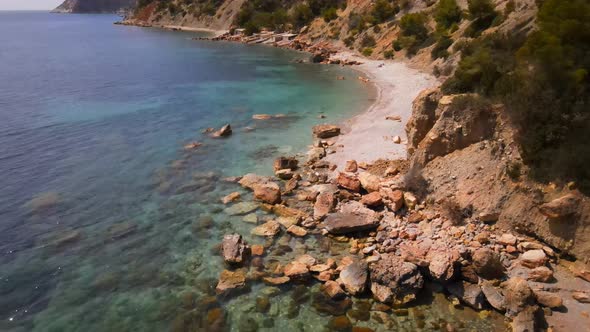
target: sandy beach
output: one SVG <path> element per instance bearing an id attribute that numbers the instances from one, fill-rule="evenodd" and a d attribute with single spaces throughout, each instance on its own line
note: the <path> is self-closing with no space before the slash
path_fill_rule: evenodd
<path id="1" fill-rule="evenodd" d="M 338 166 L 338 170 L 342 170 L 347 160 L 355 160 L 359 162 L 370 162 L 380 159 L 406 159 L 406 139 L 405 126 L 412 112 L 412 102 L 421 91 L 439 84 L 435 77 L 410 68 L 402 62 L 390 60 L 373 60 L 361 57 L 349 52 L 341 52 L 332 58 L 355 60 L 364 64 L 352 67 L 360 71 L 361 77 L 366 77 L 377 87 L 377 98 L 374 104 L 367 110 L 347 120 L 341 124 L 343 133 L 336 140 L 336 153 L 327 156 L 326 160 Z M 399 116 L 402 121 L 386 120 L 387 116 Z M 393 141 L 394 136 L 401 136 L 401 143 L 396 145 Z"/>

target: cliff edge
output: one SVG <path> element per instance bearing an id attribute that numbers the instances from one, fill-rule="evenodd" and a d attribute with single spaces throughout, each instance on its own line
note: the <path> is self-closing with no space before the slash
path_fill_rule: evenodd
<path id="1" fill-rule="evenodd" d="M 123 12 L 133 8 L 136 6 L 136 0 L 89 0 L 85 1 L 81 0 L 65 0 L 62 4 L 53 10 L 54 13 L 114 13 Z"/>

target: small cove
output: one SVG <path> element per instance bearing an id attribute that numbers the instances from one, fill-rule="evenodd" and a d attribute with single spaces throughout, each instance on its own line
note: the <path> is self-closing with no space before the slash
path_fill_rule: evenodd
<path id="1" fill-rule="evenodd" d="M 370 106 L 375 91 L 355 79 L 358 74 L 351 69 L 294 63 L 304 54 L 266 47 L 193 41 L 194 34 L 111 25 L 118 18 L 106 15 L 53 15 L 42 13 L 0 13 L 0 41 L 6 50 L 0 53 L 0 117 L 0 168 L 4 175 L 0 183 L 1 275 L 0 329 L 11 331 L 129 331 L 198 330 L 204 326 L 236 331 L 262 330 L 315 331 L 325 329 L 331 315 L 343 310 L 319 297 L 319 283 L 294 285 L 278 290 L 253 280 L 249 292 L 230 298 L 214 298 L 214 288 L 223 265 L 217 247 L 224 234 L 236 232 L 244 235 L 250 244 L 266 244 L 264 239 L 250 236 L 253 225 L 243 221 L 243 215 L 229 215 L 219 198 L 239 188 L 222 179 L 250 172 L 270 175 L 275 156 L 302 153 L 311 142 L 311 126 L 326 121 L 339 122 Z M 499 319 L 481 320 L 478 314 L 466 309 L 455 309 L 438 294 L 424 304 L 386 317 L 401 330 L 432 329 L 447 323 L 464 321 L 464 330 L 494 331 Z M 303 240 L 283 236 L 270 245 L 266 264 L 283 263 L 304 252 L 320 257 L 346 255 L 348 245 L 312 235 Z M 355 299 L 346 310 L 353 308 L 363 315 L 358 324 L 381 330 L 394 328 L 366 317 L 366 299 Z M 235 134 L 228 139 L 212 140 L 200 132 L 207 127 L 217 127 L 231 122 Z M 252 120 L 252 114 L 285 114 L 280 118 L 263 121 Z M 204 143 L 203 147 L 189 153 L 181 147 L 192 140 Z M 262 211 L 257 211 L 259 218 L 270 218 Z M 269 300 L 268 309 L 259 303 Z M 251 197 L 243 192 L 244 202 Z"/>

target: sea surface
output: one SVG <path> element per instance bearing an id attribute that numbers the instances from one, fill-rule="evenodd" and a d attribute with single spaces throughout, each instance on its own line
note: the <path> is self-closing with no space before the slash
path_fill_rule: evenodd
<path id="1" fill-rule="evenodd" d="M 214 289 L 223 264 L 218 247 L 224 234 L 238 232 L 252 244 L 267 244 L 267 255 L 257 266 L 278 264 L 306 252 L 319 258 L 346 254 L 349 246 L 312 235 L 300 240 L 283 235 L 272 241 L 250 236 L 253 224 L 245 222 L 242 215 L 230 215 L 219 198 L 240 188 L 223 178 L 253 172 L 270 176 L 275 156 L 301 154 L 312 141 L 310 127 L 316 123 L 341 121 L 369 107 L 376 95 L 372 88 L 359 82 L 352 68 L 295 63 L 307 55 L 269 47 L 191 40 L 199 34 L 112 25 L 119 17 L 108 15 L 63 15 L 35 12 L 0 12 L 0 331 L 328 331 L 331 319 L 348 311 L 355 325 L 377 330 L 439 330 L 450 324 L 458 331 L 493 331 L 501 320 L 450 305 L 439 292 L 404 311 L 374 314 L 370 299 L 355 299 L 348 309 L 322 298 L 318 283 L 271 287 L 250 279 L 247 291 L 230 297 L 216 297 Z M 229 122 L 235 133 L 227 139 L 212 139 L 202 132 L 208 128 L 218 128 Z M 268 120 L 252 120 L 252 115 L 262 113 L 282 116 Z M 191 141 L 204 144 L 189 152 L 182 147 Z M 255 211 L 259 220 L 272 218 L 261 210 Z M 244 201 L 251 195 L 242 191 Z"/>

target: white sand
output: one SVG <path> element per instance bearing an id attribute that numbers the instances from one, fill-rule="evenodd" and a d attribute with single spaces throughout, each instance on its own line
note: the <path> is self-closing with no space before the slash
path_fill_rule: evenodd
<path id="1" fill-rule="evenodd" d="M 343 169 L 347 160 L 354 160 L 368 163 L 380 159 L 406 159 L 406 140 L 405 125 L 412 114 L 412 102 L 421 91 L 439 84 L 435 77 L 410 68 L 402 62 L 364 59 L 349 53 L 340 53 L 333 58 L 356 60 L 363 63 L 355 68 L 364 74 L 359 76 L 368 77 L 378 90 L 377 100 L 368 110 L 348 120 L 342 124 L 343 134 L 336 139 L 336 146 L 344 145 L 336 148 L 337 152 L 326 157 L 327 161 L 337 165 L 339 170 Z M 401 122 L 386 120 L 386 116 L 401 116 Z M 401 136 L 402 144 L 394 144 L 392 138 L 396 136 Z"/>

